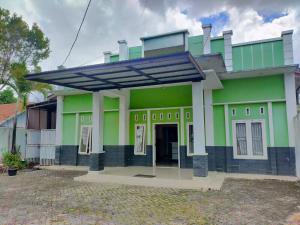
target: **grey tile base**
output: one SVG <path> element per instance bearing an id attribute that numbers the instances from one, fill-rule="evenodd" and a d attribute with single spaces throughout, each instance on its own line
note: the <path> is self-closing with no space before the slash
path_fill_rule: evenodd
<path id="1" fill-rule="evenodd" d="M 89 170 L 92 171 L 100 171 L 104 169 L 104 159 L 105 153 L 91 153 L 89 159 Z"/>
<path id="2" fill-rule="evenodd" d="M 206 177 L 208 174 L 208 156 L 206 155 L 194 155 L 193 158 L 193 175 L 197 177 Z"/>

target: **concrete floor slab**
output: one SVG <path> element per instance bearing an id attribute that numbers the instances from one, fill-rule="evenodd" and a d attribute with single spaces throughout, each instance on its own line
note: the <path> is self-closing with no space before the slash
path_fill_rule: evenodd
<path id="1" fill-rule="evenodd" d="M 193 177 L 193 169 L 182 169 L 171 167 L 143 167 L 133 166 L 131 167 L 106 167 L 103 171 L 97 172 L 93 172 L 89 171 L 86 175 L 79 176 L 74 178 L 75 181 L 102 183 L 111 183 L 129 185 L 172 188 L 201 190 L 205 191 L 210 190 L 220 190 L 226 178 L 260 180 L 267 180 L 269 179 L 287 181 L 297 181 L 298 177 L 252 174 L 229 173 L 217 172 L 209 172 L 207 177 Z M 88 167 L 78 166 L 45 166 L 39 168 L 45 169 L 56 170 L 88 171 Z M 143 175 L 138 177 L 137 175 Z"/>

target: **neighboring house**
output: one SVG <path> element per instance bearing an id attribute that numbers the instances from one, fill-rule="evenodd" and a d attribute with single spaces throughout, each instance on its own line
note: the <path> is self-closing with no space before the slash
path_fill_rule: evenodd
<path id="1" fill-rule="evenodd" d="M 231 44 L 232 31 L 224 31 L 223 36 L 211 37 L 211 25 L 204 25 L 203 35 L 192 36 L 185 30 L 141 38 L 141 46 L 128 47 L 126 41 L 119 41 L 119 53 L 104 52 L 105 64 L 101 64 L 51 71 L 28 75 L 26 79 L 73 88 L 57 91 L 56 150 L 56 163 L 63 165 L 82 165 L 89 166 L 91 171 L 99 171 L 108 166 L 177 166 L 181 168 L 193 168 L 194 176 L 207 176 L 207 171 L 216 171 L 286 175 L 295 175 L 296 171 L 295 151 L 294 120 L 297 114 L 295 78 L 295 70 L 299 67 L 293 63 L 292 31 L 283 31 L 281 37 L 251 42 Z"/>
<path id="2" fill-rule="evenodd" d="M 16 104 L 18 103 L 12 103 L 8 104 L 0 104 L 0 127 L 13 127 L 13 123 L 17 105 Z M 26 114 L 24 108 L 23 110 L 22 102 L 19 106 L 17 120 L 17 127 L 25 128 L 26 118 Z"/>
<path id="3" fill-rule="evenodd" d="M 54 163 L 55 155 L 55 137 L 56 115 L 56 97 L 54 96 L 46 101 L 27 105 L 25 111 L 18 113 L 17 118 L 16 143 L 22 155 L 23 159 L 47 165 Z M 14 116 L 16 106 L 3 107 L 0 104 L 0 108 L 4 109 L 5 115 L 8 115 L 9 109 L 13 115 L 0 122 L 0 152 L 7 151 L 11 148 L 12 140 Z"/>

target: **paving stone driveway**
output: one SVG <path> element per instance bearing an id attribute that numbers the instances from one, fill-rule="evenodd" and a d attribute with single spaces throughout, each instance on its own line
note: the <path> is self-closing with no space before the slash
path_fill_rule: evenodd
<path id="1" fill-rule="evenodd" d="M 0 174 L 0 224 L 39 224 L 112 224 L 132 225 L 139 224 L 247 224 L 285 224 L 289 216 L 300 211 L 300 183 L 273 181 L 269 180 L 265 181 L 235 180 L 231 179 L 226 180 L 221 192 L 204 192 L 158 188 L 102 184 L 78 183 L 73 181 L 72 177 L 84 174 L 84 172 L 54 171 L 41 170 L 32 172 L 24 172 L 15 177 L 9 177 Z"/>

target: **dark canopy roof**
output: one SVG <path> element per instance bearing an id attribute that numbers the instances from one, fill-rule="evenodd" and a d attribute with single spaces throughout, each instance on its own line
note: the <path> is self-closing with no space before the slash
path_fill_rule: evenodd
<path id="1" fill-rule="evenodd" d="M 188 52 L 183 52 L 168 55 L 122 61 L 118 62 L 92 65 L 90 66 L 78 67 L 60 70 L 56 70 L 27 75 L 26 79 L 40 82 L 53 84 L 72 88 L 90 91 L 96 91 L 108 89 L 117 89 L 133 87 L 154 85 L 192 81 L 200 81 L 206 78 L 202 70 L 198 61 Z"/>

